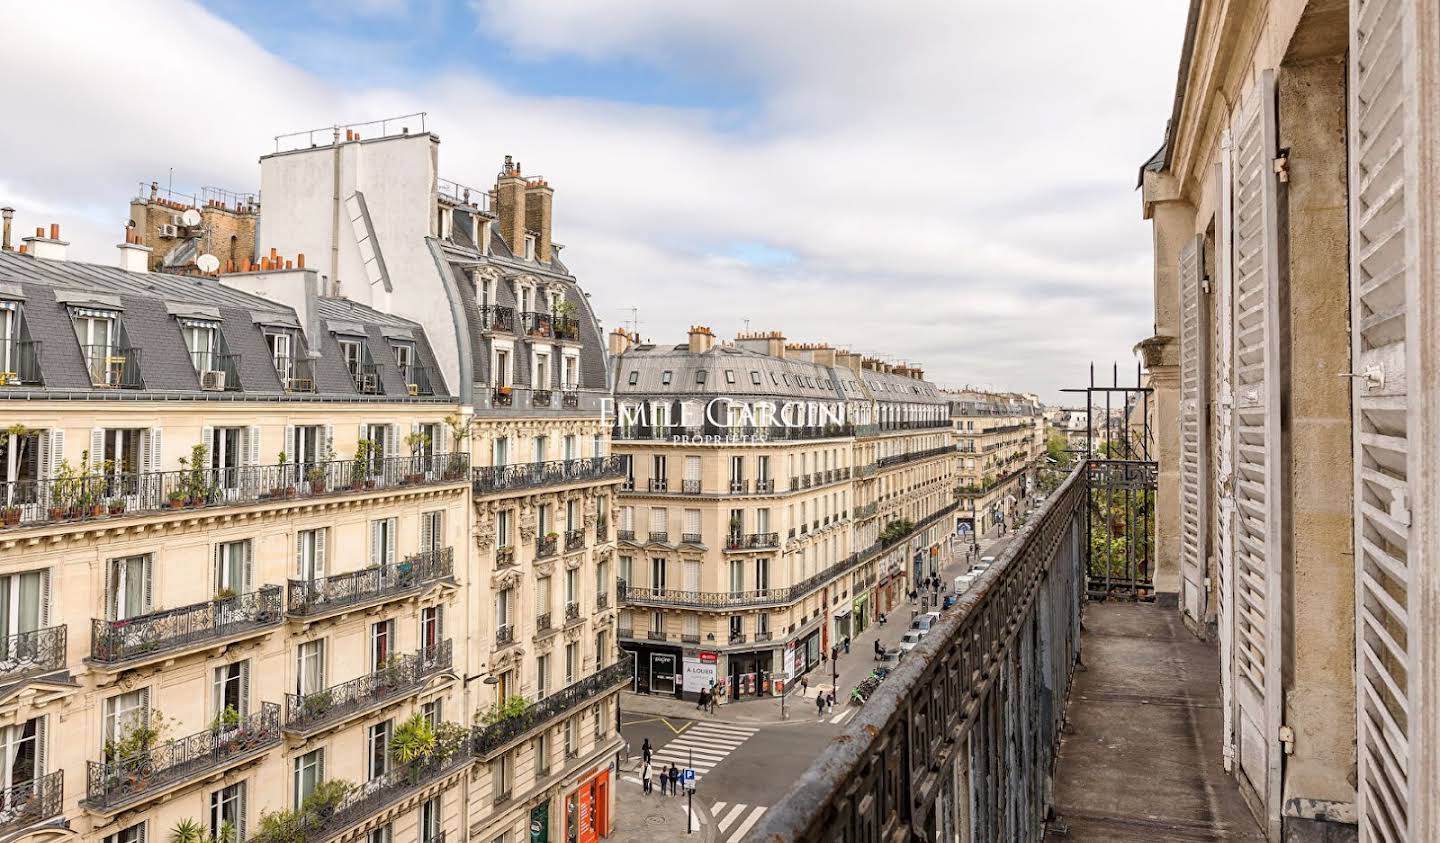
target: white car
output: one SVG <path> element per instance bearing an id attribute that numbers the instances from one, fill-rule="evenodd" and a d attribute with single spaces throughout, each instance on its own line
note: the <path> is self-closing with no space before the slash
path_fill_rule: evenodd
<path id="1" fill-rule="evenodd" d="M 911 629 L 904 634 L 899 645 L 900 653 L 902 657 L 911 650 L 915 648 L 927 634 L 927 630 Z"/>

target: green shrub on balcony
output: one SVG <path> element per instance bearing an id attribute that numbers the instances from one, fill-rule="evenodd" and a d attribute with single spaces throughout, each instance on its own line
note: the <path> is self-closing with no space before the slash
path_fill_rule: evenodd
<path id="1" fill-rule="evenodd" d="M 261 813 L 258 838 L 266 843 L 305 843 L 308 831 L 322 823 L 334 813 L 337 807 L 354 789 L 354 784 L 343 780 L 328 780 L 318 784 L 297 809 Z"/>
<path id="2" fill-rule="evenodd" d="M 497 702 L 485 711 L 477 713 L 477 717 L 484 725 L 494 725 L 516 717 L 522 716 L 529 707 L 529 703 L 521 696 L 516 695 L 508 698 L 502 702 Z"/>

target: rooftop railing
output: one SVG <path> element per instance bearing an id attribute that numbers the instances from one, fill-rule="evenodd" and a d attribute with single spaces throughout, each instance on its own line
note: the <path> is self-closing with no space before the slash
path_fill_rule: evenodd
<path id="1" fill-rule="evenodd" d="M 144 387 L 141 371 L 141 348 L 130 346 L 82 345 L 81 350 L 93 386 L 103 388 L 140 389 Z"/>
<path id="2" fill-rule="evenodd" d="M 265 585 L 255 592 L 221 597 L 207 601 L 118 620 L 92 619 L 91 660 L 107 666 L 151 657 L 279 624 L 283 619 L 280 585 Z"/>
<path id="3" fill-rule="evenodd" d="M 0 386 L 43 385 L 43 378 L 39 361 L 42 342 L 37 340 L 11 340 L 9 350 L 8 365 L 0 365 Z M 0 361 L 8 360 L 4 354 L 0 353 Z M 0 352 L 6 350 L 0 347 Z"/>
<path id="4" fill-rule="evenodd" d="M 453 576 L 454 560 L 453 548 L 448 547 L 422 552 L 400 561 L 310 580 L 288 580 L 287 611 L 291 616 L 302 617 L 316 616 L 355 605 L 383 601 L 417 591 L 428 585 Z"/>
<path id="5" fill-rule="evenodd" d="M 512 490 L 623 477 L 625 472 L 620 457 L 611 456 L 566 460 L 537 462 L 498 466 L 475 467 L 472 471 L 472 484 L 474 493 L 480 495 Z"/>
<path id="6" fill-rule="evenodd" d="M 200 778 L 266 751 L 281 742 L 280 708 L 276 703 L 262 702 L 259 710 L 231 726 L 218 726 L 126 756 L 99 762 L 87 762 L 87 807 L 111 813 L 148 796 L 156 795 L 175 784 Z"/>
<path id="7" fill-rule="evenodd" d="M 203 351 L 191 351 L 190 356 L 202 390 L 213 391 L 241 391 L 239 372 L 240 354 Z"/>
<path id="8" fill-rule="evenodd" d="M 1064 714 L 1064 702 L 1079 640 L 1079 609 L 1083 580 L 1086 491 L 1081 468 L 1071 475 L 1006 549 L 868 699 L 841 738 L 831 742 L 748 838 L 802 843 L 875 838 L 878 829 L 900 829 L 928 839 L 963 816 L 977 839 L 1038 839 L 1049 807 L 1049 783 Z M 961 792 L 951 792 L 945 782 L 961 782 Z M 986 751 L 969 752 L 978 740 Z"/>
<path id="9" fill-rule="evenodd" d="M 490 195 L 488 191 L 471 187 L 448 179 L 437 177 L 437 193 L 439 197 L 452 203 L 466 206 L 484 213 L 490 213 Z"/>
<path id="10" fill-rule="evenodd" d="M 450 483 L 465 479 L 469 457 L 461 452 L 424 456 L 341 460 L 220 468 L 192 468 L 178 471 L 97 473 L 43 480 L 0 483 L 0 509 L 7 517 L 0 521 L 0 530 L 41 524 L 86 521 L 149 512 L 247 505 L 263 501 L 347 494 L 400 486 Z"/>

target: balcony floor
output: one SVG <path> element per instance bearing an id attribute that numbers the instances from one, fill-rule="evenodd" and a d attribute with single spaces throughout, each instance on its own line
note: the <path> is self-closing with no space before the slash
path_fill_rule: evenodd
<path id="1" fill-rule="evenodd" d="M 1088 669 L 1076 672 L 1066 718 L 1073 731 L 1062 739 L 1055 781 L 1056 821 L 1047 840 L 1128 841 L 1265 840 L 1232 779 L 1222 767 L 1222 715 L 1217 644 L 1199 641 L 1185 627 L 1176 610 L 1152 605 L 1088 604 L 1084 614 L 1083 660 Z"/>

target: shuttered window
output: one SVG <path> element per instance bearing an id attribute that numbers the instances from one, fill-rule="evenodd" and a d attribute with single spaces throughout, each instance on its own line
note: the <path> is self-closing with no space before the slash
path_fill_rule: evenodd
<path id="1" fill-rule="evenodd" d="M 1206 550 L 1208 504 L 1206 498 L 1206 415 L 1205 396 L 1207 349 L 1206 309 L 1201 286 L 1203 243 L 1197 238 L 1182 249 L 1179 260 L 1179 278 L 1181 290 L 1180 331 L 1180 516 L 1181 606 L 1195 621 L 1203 621 L 1204 607 L 1203 587 Z"/>

